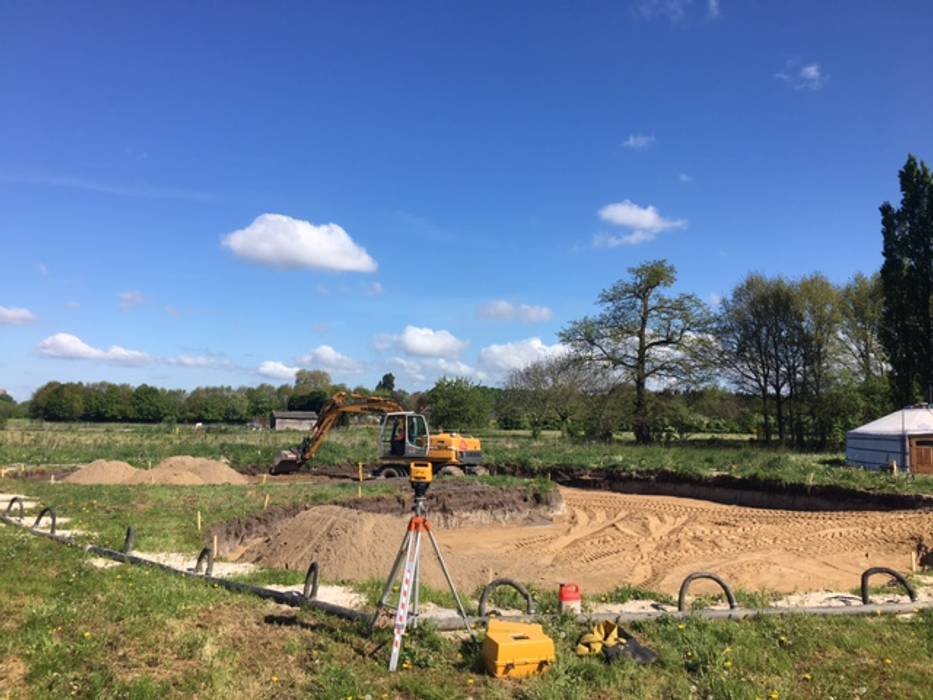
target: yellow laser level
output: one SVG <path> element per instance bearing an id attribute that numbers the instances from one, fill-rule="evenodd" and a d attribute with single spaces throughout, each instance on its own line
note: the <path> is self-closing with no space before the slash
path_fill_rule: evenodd
<path id="1" fill-rule="evenodd" d="M 410 481 L 414 483 L 421 483 L 428 484 L 432 482 L 433 478 L 433 468 L 431 462 L 412 462 L 410 466 Z"/>

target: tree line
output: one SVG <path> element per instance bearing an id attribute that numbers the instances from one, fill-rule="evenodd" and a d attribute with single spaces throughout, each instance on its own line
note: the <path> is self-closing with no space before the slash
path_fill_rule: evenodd
<path id="1" fill-rule="evenodd" d="M 735 398 L 754 399 L 755 421 L 764 442 L 821 448 L 843 442 L 845 431 L 897 407 L 927 400 L 933 389 L 933 178 L 927 165 L 910 156 L 900 174 L 902 201 L 898 208 L 886 202 L 881 207 L 884 263 L 879 273 L 869 276 L 858 274 L 845 284 L 835 285 L 819 272 L 795 280 L 749 273 L 715 309 L 692 294 L 670 295 L 677 271 L 663 259 L 628 269 L 630 275 L 598 295 L 600 313 L 569 323 L 559 335 L 569 351 L 565 356 L 543 360 L 513 373 L 506 382 L 506 398 L 533 431 L 550 422 L 569 432 L 605 439 L 621 428 L 632 430 L 638 443 L 647 444 L 677 428 L 691 413 L 689 396 L 702 387 L 727 387 Z"/>

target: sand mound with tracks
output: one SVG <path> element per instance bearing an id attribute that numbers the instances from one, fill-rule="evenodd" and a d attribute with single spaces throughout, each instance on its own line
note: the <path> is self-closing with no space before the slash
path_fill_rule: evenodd
<path id="1" fill-rule="evenodd" d="M 820 588 L 852 589 L 858 586 L 861 572 L 871 566 L 887 566 L 904 571 L 910 569 L 911 553 L 920 541 L 933 541 L 933 511 L 868 511 L 806 512 L 739 507 L 683 498 L 633 495 L 560 488 L 567 510 L 548 524 L 536 525 L 513 523 L 436 529 L 436 535 L 456 583 L 470 591 L 501 575 L 553 589 L 561 581 L 578 581 L 586 592 L 597 593 L 630 583 L 674 594 L 687 574 L 700 570 L 716 572 L 738 589 L 790 592 Z M 268 567 L 305 570 L 312 560 L 319 561 L 323 578 L 330 580 L 360 580 L 386 577 L 405 531 L 406 518 L 397 514 L 367 513 L 340 506 L 318 506 L 302 511 L 245 544 L 234 556 Z M 443 587 L 444 581 L 428 549 L 423 559 L 425 580 L 429 585 Z M 713 592 L 715 588 L 697 582 L 696 593 Z"/>
<path id="2" fill-rule="evenodd" d="M 176 456 L 162 461 L 155 468 L 148 470 L 135 468 L 125 462 L 102 460 L 97 460 L 79 469 L 64 479 L 67 483 L 90 485 L 207 485 L 230 484 L 247 484 L 248 479 L 221 461 L 185 456 Z"/>

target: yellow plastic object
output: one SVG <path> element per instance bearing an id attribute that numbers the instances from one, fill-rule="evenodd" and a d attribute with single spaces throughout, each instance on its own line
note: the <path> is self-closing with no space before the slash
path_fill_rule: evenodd
<path id="1" fill-rule="evenodd" d="M 492 619 L 488 624 L 483 650 L 487 671 L 492 675 L 499 678 L 524 678 L 545 672 L 556 660 L 554 641 L 545 634 L 540 624 L 509 622 Z"/>

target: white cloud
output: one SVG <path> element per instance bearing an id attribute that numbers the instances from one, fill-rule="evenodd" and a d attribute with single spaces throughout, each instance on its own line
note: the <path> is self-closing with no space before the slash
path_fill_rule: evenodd
<path id="1" fill-rule="evenodd" d="M 214 357 L 199 355 L 190 355 L 184 354 L 167 360 L 167 363 L 183 367 L 192 368 L 209 368 L 229 365 L 229 363 Z"/>
<path id="2" fill-rule="evenodd" d="M 275 361 L 263 361 L 257 371 L 261 376 L 272 379 L 287 381 L 293 381 L 297 372 L 299 371 L 300 367 L 290 367 L 281 362 Z"/>
<path id="3" fill-rule="evenodd" d="M 723 302 L 723 294 L 714 291 L 709 293 L 708 297 L 708 301 L 710 306 L 714 311 L 719 309 Z"/>
<path id="4" fill-rule="evenodd" d="M 683 228 L 687 224 L 686 220 L 670 220 L 663 218 L 654 206 L 642 207 L 627 199 L 621 202 L 609 204 L 599 210 L 599 215 L 603 220 L 613 224 L 642 231 L 658 232 L 674 228 Z"/>
<path id="5" fill-rule="evenodd" d="M 379 266 L 365 249 L 357 244 L 341 226 L 333 223 L 317 225 L 307 221 L 278 214 L 263 214 L 258 217 L 246 228 L 235 231 L 223 237 L 222 244 L 238 256 L 255 263 L 284 268 L 306 268 L 342 272 L 375 272 Z"/>
<path id="6" fill-rule="evenodd" d="M 693 177 L 688 174 L 684 173 L 680 173 L 678 177 L 679 181 L 683 183 L 687 183 L 688 184 L 693 182 Z"/>
<path id="7" fill-rule="evenodd" d="M 366 290 L 366 294 L 371 297 L 376 297 L 382 295 L 384 292 L 384 286 L 380 282 L 376 281 L 367 285 Z"/>
<path id="8" fill-rule="evenodd" d="M 120 311 L 128 311 L 146 302 L 147 300 L 144 294 L 139 291 L 126 291 L 118 294 Z"/>
<path id="9" fill-rule="evenodd" d="M 461 340 L 446 330 L 436 330 L 407 325 L 401 335 L 377 334 L 374 338 L 373 343 L 376 350 L 382 352 L 394 347 L 398 347 L 410 356 L 423 357 L 439 357 L 450 358 L 455 356 L 469 344 L 465 341 Z"/>
<path id="10" fill-rule="evenodd" d="M 720 5 L 719 0 L 708 0 L 707 5 L 707 12 L 710 17 L 718 17 L 720 13 Z"/>
<path id="11" fill-rule="evenodd" d="M 62 359 L 91 360 L 109 363 L 131 365 L 139 365 L 152 363 L 155 359 L 143 352 L 127 349 L 117 345 L 112 345 L 106 351 L 89 345 L 76 336 L 66 333 L 59 333 L 45 339 L 39 343 L 37 350 L 42 356 Z"/>
<path id="12" fill-rule="evenodd" d="M 0 325 L 27 325 L 35 322 L 37 318 L 33 312 L 25 308 L 20 308 L 0 306 Z"/>
<path id="13" fill-rule="evenodd" d="M 644 18 L 650 19 L 660 15 L 672 21 L 676 21 L 682 19 L 685 14 L 687 7 L 692 4 L 692 0 L 638 0 L 635 6 L 636 12 Z"/>
<path id="14" fill-rule="evenodd" d="M 632 134 L 622 143 L 623 147 L 633 150 L 644 150 L 651 147 L 655 143 L 656 139 L 653 135 Z"/>
<path id="15" fill-rule="evenodd" d="M 553 311 L 548 307 L 523 304 L 514 304 L 506 300 L 494 300 L 485 304 L 478 309 L 478 315 L 480 319 L 510 321 L 518 321 L 524 324 L 531 324 L 549 321 L 553 318 Z"/>
<path id="16" fill-rule="evenodd" d="M 604 234 L 598 234 L 594 236 L 593 241 L 594 247 L 601 248 L 614 248 L 624 246 L 636 245 L 654 240 L 658 234 L 654 232 L 636 231 L 627 235 Z"/>
<path id="17" fill-rule="evenodd" d="M 784 70 L 775 73 L 775 77 L 796 90 L 809 90 L 813 91 L 821 89 L 828 81 L 830 76 L 824 73 L 818 63 L 805 64 L 801 66 L 796 60 L 789 60 L 786 64 Z"/>
<path id="18" fill-rule="evenodd" d="M 462 377 L 482 381 L 489 377 L 486 373 L 457 359 L 433 358 L 414 360 L 398 357 L 393 357 L 388 360 L 389 364 L 410 381 L 426 386 L 434 383 L 439 377 Z"/>
<path id="19" fill-rule="evenodd" d="M 298 364 L 306 367 L 323 369 L 339 373 L 352 374 L 360 374 L 363 369 L 359 363 L 347 356 L 335 350 L 332 346 L 324 344 L 317 347 L 298 359 Z"/>
<path id="20" fill-rule="evenodd" d="M 483 348 L 479 354 L 479 365 L 492 374 L 500 377 L 511 371 L 521 369 L 534 362 L 559 356 L 567 352 L 567 347 L 559 343 L 547 345 L 538 337 L 532 337 L 527 339 L 501 344 L 493 344 Z"/>
<path id="21" fill-rule="evenodd" d="M 596 235 L 593 240 L 593 245 L 597 247 L 616 247 L 624 245 L 635 245 L 653 240 L 660 233 L 666 230 L 684 228 L 688 225 L 685 219 L 670 220 L 664 218 L 654 206 L 642 207 L 627 199 L 621 202 L 609 204 L 598 211 L 599 215 L 604 221 L 633 230 L 627 235 L 603 234 Z"/>

